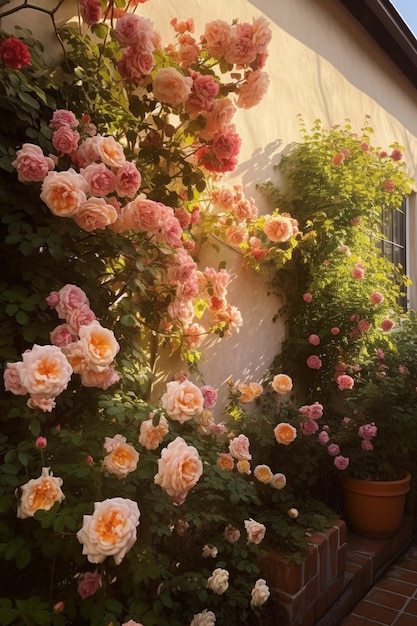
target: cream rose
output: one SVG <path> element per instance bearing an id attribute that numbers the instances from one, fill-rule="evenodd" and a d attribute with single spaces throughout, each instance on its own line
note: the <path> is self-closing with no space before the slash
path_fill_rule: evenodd
<path id="1" fill-rule="evenodd" d="M 39 478 L 30 480 L 25 484 L 21 488 L 22 493 L 17 511 L 17 517 L 23 519 L 34 516 L 37 510 L 47 510 L 51 509 L 55 502 L 62 502 L 65 496 L 61 489 L 62 479 L 58 477 L 53 477 L 52 473 L 48 467 L 44 467 Z"/>
<path id="2" fill-rule="evenodd" d="M 256 582 L 254 587 L 251 592 L 251 607 L 261 606 L 267 601 L 270 595 L 269 587 L 266 584 L 266 579 L 258 579 Z"/>
<path id="3" fill-rule="evenodd" d="M 193 78 L 183 76 L 179 71 L 172 67 L 159 69 L 153 83 L 153 91 L 156 99 L 174 106 L 185 102 L 191 93 L 193 85 Z"/>
<path id="4" fill-rule="evenodd" d="M 130 473 L 136 470 L 139 458 L 139 454 L 131 444 L 128 444 L 126 438 L 119 434 L 112 438 L 106 437 L 105 440 L 104 447 L 108 454 L 104 457 L 102 465 L 102 470 L 115 475 L 121 479 L 125 478 Z"/>
<path id="5" fill-rule="evenodd" d="M 161 457 L 158 461 L 158 472 L 154 478 L 154 482 L 159 485 L 177 502 L 182 503 L 190 489 L 195 486 L 202 474 L 203 468 L 197 449 L 195 447 L 187 445 L 182 437 L 178 437 L 162 450 Z"/>
<path id="6" fill-rule="evenodd" d="M 174 381 L 167 382 L 167 390 L 162 396 L 161 403 L 167 414 L 170 418 L 181 423 L 181 424 L 202 413 L 204 406 L 204 398 L 200 389 L 187 379 L 182 382 Z"/>
<path id="7" fill-rule="evenodd" d="M 247 543 L 260 544 L 265 536 L 266 528 L 263 524 L 257 522 L 251 518 L 244 521 L 245 528 L 247 532 Z"/>
<path id="8" fill-rule="evenodd" d="M 17 366 L 21 384 L 33 398 L 39 397 L 47 399 L 53 399 L 65 389 L 70 381 L 73 370 L 65 356 L 59 347 L 50 345 L 42 346 L 35 344 L 31 350 L 27 350 L 22 356 L 22 362 L 18 363 Z"/>
<path id="9" fill-rule="evenodd" d="M 61 217 L 72 217 L 86 200 L 86 194 L 88 191 L 88 184 L 82 175 L 77 173 L 72 167 L 64 172 L 49 171 L 43 182 L 40 197 L 54 215 Z"/>
<path id="10" fill-rule="evenodd" d="M 215 614 L 211 611 L 204 609 L 203 611 L 193 616 L 193 620 L 191 621 L 190 626 L 214 626 L 216 621 Z"/>
<path id="11" fill-rule="evenodd" d="M 133 546 L 136 541 L 137 535 L 136 528 L 139 523 L 140 512 L 136 502 L 121 497 L 117 497 L 94 503 L 94 511 L 92 515 L 83 515 L 83 527 L 77 532 L 77 538 L 83 546 L 83 553 L 91 563 L 101 563 L 109 556 L 113 556 L 116 564 L 120 564 L 125 555 Z"/>
<path id="12" fill-rule="evenodd" d="M 228 581 L 229 577 L 229 573 L 227 570 L 220 568 L 216 568 L 208 579 L 207 583 L 207 587 L 216 593 L 220 595 L 224 593 L 228 589 L 229 583 Z"/>
<path id="13" fill-rule="evenodd" d="M 121 167 L 125 164 L 126 160 L 122 146 L 117 142 L 113 136 L 102 136 L 98 135 L 96 138 L 95 147 L 97 153 L 102 163 L 103 163 L 109 167 L 117 169 Z"/>
<path id="14" fill-rule="evenodd" d="M 96 230 L 100 230 L 105 228 L 115 222 L 117 218 L 117 210 L 110 204 L 108 204 L 104 198 L 91 197 L 83 203 L 81 205 L 72 217 L 79 227 L 88 232 L 92 232 Z"/>
<path id="15" fill-rule="evenodd" d="M 97 371 L 101 371 L 107 368 L 113 361 L 120 348 L 111 330 L 103 328 L 99 322 L 95 319 L 91 324 L 83 326 L 79 329 L 79 339 L 89 362 L 89 368 Z"/>
<path id="16" fill-rule="evenodd" d="M 286 476 L 282 473 L 279 472 L 274 474 L 270 482 L 271 486 L 274 488 L 279 490 L 284 488 L 286 485 L 287 479 L 286 481 Z"/>

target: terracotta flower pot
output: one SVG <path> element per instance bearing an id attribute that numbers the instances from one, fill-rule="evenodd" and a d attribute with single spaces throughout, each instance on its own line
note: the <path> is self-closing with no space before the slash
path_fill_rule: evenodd
<path id="1" fill-rule="evenodd" d="M 376 539 L 388 538 L 394 535 L 400 527 L 404 512 L 406 496 L 410 489 L 411 475 L 407 471 L 403 479 L 391 481 L 373 481 L 349 477 L 342 479 L 341 483 L 344 499 L 344 505 L 347 524 L 354 532 L 365 537 Z"/>

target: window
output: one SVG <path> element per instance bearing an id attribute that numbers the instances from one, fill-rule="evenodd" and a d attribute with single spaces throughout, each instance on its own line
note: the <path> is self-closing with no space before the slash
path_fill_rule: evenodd
<path id="1" fill-rule="evenodd" d="M 401 209 L 394 209 L 387 207 L 383 208 L 382 215 L 382 231 L 385 238 L 380 243 L 382 255 L 391 262 L 396 265 L 402 265 L 403 273 L 407 274 L 407 257 L 406 240 L 407 230 L 406 226 L 407 214 L 407 199 L 404 198 Z M 400 303 L 404 308 L 408 305 L 404 296 Z"/>

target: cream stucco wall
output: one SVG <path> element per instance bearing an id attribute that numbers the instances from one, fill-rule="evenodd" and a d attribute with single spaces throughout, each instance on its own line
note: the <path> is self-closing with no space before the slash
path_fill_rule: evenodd
<path id="1" fill-rule="evenodd" d="M 360 129 L 367 115 L 375 131 L 373 143 L 386 147 L 396 140 L 404 146 L 410 175 L 417 179 L 417 92 L 409 81 L 391 61 L 388 54 L 377 46 L 364 30 L 338 0 L 211 0 L 151 0 L 139 7 L 139 11 L 153 21 L 164 42 L 172 41 L 171 18 L 194 18 L 197 34 L 202 33 L 206 22 L 216 19 L 250 21 L 262 13 L 269 19 L 273 35 L 266 69 L 271 77 L 270 89 L 260 105 L 249 111 L 239 110 L 234 119 L 243 140 L 239 166 L 229 178 L 231 182 L 242 182 L 248 194 L 254 196 L 262 211 L 267 209 L 255 185 L 275 177 L 273 166 L 294 141 L 300 140 L 297 114 L 301 114 L 308 126 L 319 117 L 325 126 L 343 124 L 348 117 L 354 128 Z M 235 277 L 229 292 L 229 300 L 241 310 L 245 322 L 239 334 L 213 344 L 205 353 L 207 357 L 201 368 L 207 382 L 223 391 L 229 375 L 235 380 L 260 380 L 280 347 L 283 337 L 283 326 L 271 321 L 279 303 L 274 295 L 269 294 L 266 284 L 250 270 L 244 269 L 234 254 L 225 248 L 214 258 L 210 254 L 206 261 L 215 264 L 224 258 Z M 411 244 L 417 239 L 416 199 L 411 197 L 409 221 Z M 36 31 L 50 30 L 49 18 L 31 13 L 29 25 Z M 28 16 L 26 10 L 3 20 L 1 27 L 8 30 L 13 22 L 24 25 L 23 15 Z M 414 248 L 409 248 L 410 272 L 417 283 L 417 265 Z M 63 19 L 71 14 L 72 0 L 67 0 L 60 11 Z M 410 289 L 410 301 L 413 308 L 417 307 L 417 288 Z M 41 6 L 56 4 L 51 0 L 37 0 Z M 170 363 L 169 378 L 178 364 Z"/>

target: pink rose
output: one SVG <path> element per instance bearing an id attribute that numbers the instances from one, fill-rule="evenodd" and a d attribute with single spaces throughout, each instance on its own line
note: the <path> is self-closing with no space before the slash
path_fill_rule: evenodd
<path id="1" fill-rule="evenodd" d="M 354 279 L 363 279 L 364 277 L 364 265 L 357 263 L 352 270 L 351 274 Z"/>
<path id="2" fill-rule="evenodd" d="M 167 414 L 170 418 L 182 423 L 189 420 L 193 417 L 202 413 L 204 404 L 203 394 L 199 388 L 187 379 L 182 382 L 174 381 L 168 382 L 166 391 L 161 398 L 161 403 Z"/>
<path id="3" fill-rule="evenodd" d="M 9 391 L 15 395 L 26 395 L 28 391 L 21 381 L 19 370 L 22 364 L 23 363 L 7 363 L 6 368 L 3 375 L 4 381 L 5 390 Z"/>
<path id="4" fill-rule="evenodd" d="M 320 358 L 316 355 L 310 355 L 307 359 L 306 364 L 307 362 L 307 366 L 311 369 L 320 369 L 322 366 L 322 362 Z"/>
<path id="5" fill-rule="evenodd" d="M 85 325 L 89 325 L 92 321 L 96 320 L 96 316 L 87 303 L 79 305 L 81 306 L 68 311 L 66 317 L 69 326 L 73 329 L 78 333 L 81 326 Z"/>
<path id="6" fill-rule="evenodd" d="M 153 92 L 156 99 L 174 106 L 185 102 L 191 93 L 193 82 L 192 77 L 186 77 L 173 67 L 159 69 L 153 81 Z"/>
<path id="7" fill-rule="evenodd" d="M 371 441 L 367 440 L 362 440 L 361 444 L 361 448 L 366 451 L 368 451 L 370 452 L 374 450 L 374 447 Z"/>
<path id="8" fill-rule="evenodd" d="M 28 48 L 24 42 L 14 37 L 9 37 L 3 41 L 0 46 L 0 57 L 2 58 L 4 65 L 8 68 L 16 70 L 26 67 L 30 64 L 30 53 Z"/>
<path id="9" fill-rule="evenodd" d="M 74 335 L 74 331 L 69 324 L 65 323 L 57 326 L 49 335 L 51 344 L 60 347 L 60 348 L 69 344 L 76 340 L 77 337 Z"/>
<path id="10" fill-rule="evenodd" d="M 210 111 L 214 104 L 214 100 L 219 92 L 219 85 L 211 75 L 204 75 L 191 70 L 190 74 L 193 80 L 192 91 L 186 103 L 186 111 L 195 118 L 201 111 Z"/>
<path id="11" fill-rule="evenodd" d="M 252 42 L 252 28 L 250 24 L 242 24 L 238 23 L 234 28 L 233 34 L 226 51 L 224 57 L 227 63 L 241 65 L 249 65 L 255 61 L 257 54 L 254 46 Z"/>
<path id="12" fill-rule="evenodd" d="M 316 421 L 309 419 L 309 420 L 301 422 L 300 425 L 300 429 L 303 435 L 309 436 L 317 432 L 319 428 L 319 427 Z"/>
<path id="13" fill-rule="evenodd" d="M 320 340 L 319 336 L 315 334 L 311 334 L 308 339 L 309 343 L 316 346 L 320 344 Z"/>
<path id="14" fill-rule="evenodd" d="M 47 439 L 44 437 L 40 436 L 36 438 L 35 445 L 38 449 L 42 449 L 46 448 L 47 444 Z"/>
<path id="15" fill-rule="evenodd" d="M 63 126 L 68 126 L 72 128 L 78 127 L 79 123 L 73 112 L 68 110 L 63 109 L 59 109 L 54 112 L 52 118 L 50 122 L 49 127 L 53 129 L 57 129 Z"/>
<path id="16" fill-rule="evenodd" d="M 396 184 L 395 186 L 395 181 L 391 179 L 388 179 L 383 182 L 383 187 L 386 192 L 391 193 L 395 190 Z"/>
<path id="17" fill-rule="evenodd" d="M 375 291 L 371 293 L 369 297 L 371 303 L 374 304 L 380 304 L 384 301 L 384 297 L 383 294 L 377 291 Z"/>
<path id="18" fill-rule="evenodd" d="M 117 68 L 122 78 L 133 82 L 139 85 L 144 81 L 146 77 L 150 75 L 155 65 L 155 61 L 152 52 L 144 51 L 136 46 L 131 46 L 124 48 L 122 58 L 117 63 Z"/>
<path id="19" fill-rule="evenodd" d="M 219 59 L 224 56 L 232 38 L 232 29 L 229 24 L 221 20 L 216 20 L 206 24 L 203 40 L 209 54 L 215 59 Z"/>
<path id="20" fill-rule="evenodd" d="M 201 387 L 201 392 L 203 396 L 204 401 L 203 406 L 204 409 L 210 409 L 214 407 L 217 401 L 217 391 L 212 387 L 208 385 L 204 385 L 206 386 Z"/>
<path id="21" fill-rule="evenodd" d="M 369 441 L 375 437 L 377 436 L 377 431 L 378 431 L 377 427 L 373 421 L 372 423 L 361 425 L 358 430 L 358 436 L 365 440 Z"/>
<path id="22" fill-rule="evenodd" d="M 256 522 L 254 519 L 250 518 L 244 521 L 245 528 L 247 533 L 247 543 L 260 544 L 264 538 L 266 532 L 266 528 L 263 524 Z"/>
<path id="23" fill-rule="evenodd" d="M 88 232 L 91 232 L 105 228 L 116 221 L 117 217 L 117 210 L 110 204 L 108 204 L 104 198 L 91 197 L 84 202 L 83 202 L 72 217 L 79 227 Z"/>
<path id="24" fill-rule="evenodd" d="M 133 44 L 143 51 L 146 51 L 152 53 L 155 47 L 155 39 L 153 23 L 149 20 L 141 16 L 128 12 L 127 12 L 121 17 L 117 19 L 115 30 L 115 36 L 121 47 L 129 46 Z"/>
<path id="25" fill-rule="evenodd" d="M 335 456 L 339 455 L 340 451 L 340 447 L 336 444 L 332 443 L 333 444 L 329 444 L 327 448 L 327 451 L 330 456 Z"/>
<path id="26" fill-rule="evenodd" d="M 53 214 L 59 217 L 70 217 L 74 216 L 86 200 L 86 194 L 88 190 L 88 183 L 81 174 L 76 173 L 74 169 L 71 168 L 64 172 L 60 172 L 50 171 L 44 179 L 40 196 L 41 200 L 46 204 Z"/>
<path id="27" fill-rule="evenodd" d="M 160 227 L 160 231 L 156 238 L 159 241 L 166 243 L 170 246 L 178 248 L 182 245 L 182 237 L 183 231 L 179 222 L 177 218 L 173 215 L 166 215 L 161 221 Z"/>
<path id="28" fill-rule="evenodd" d="M 267 73 L 256 70 L 250 73 L 246 81 L 239 88 L 237 92 L 238 97 L 237 102 L 237 107 L 247 109 L 254 107 L 260 102 L 267 91 L 269 86 L 269 78 Z"/>
<path id="29" fill-rule="evenodd" d="M 393 328 L 394 324 L 395 323 L 391 320 L 389 319 L 386 319 L 382 320 L 380 325 L 382 329 L 382 330 L 387 331 L 391 330 Z"/>
<path id="30" fill-rule="evenodd" d="M 272 38 L 272 33 L 270 28 L 269 23 L 264 16 L 260 16 L 253 20 L 252 31 L 252 42 L 257 54 L 265 54 L 267 50 L 267 47 L 270 42 Z"/>
<path id="31" fill-rule="evenodd" d="M 120 376 L 116 373 L 113 366 L 109 366 L 101 371 L 97 371 L 94 369 L 88 368 L 88 364 L 80 371 L 81 377 L 81 384 L 86 387 L 96 387 L 105 390 L 120 381 Z"/>
<path id="32" fill-rule="evenodd" d="M 102 13 L 100 0 L 82 0 L 81 5 L 81 12 L 84 22 L 88 25 L 92 25 L 98 23 L 101 17 Z"/>
<path id="33" fill-rule="evenodd" d="M 238 541 L 241 535 L 240 530 L 230 525 L 227 525 L 224 531 L 224 535 L 225 539 L 231 543 L 234 543 Z"/>
<path id="34" fill-rule="evenodd" d="M 323 430 L 319 433 L 318 438 L 319 442 L 323 445 L 325 445 L 327 444 L 329 440 L 329 436 L 327 432 Z"/>
<path id="35" fill-rule="evenodd" d="M 338 385 L 339 390 L 343 391 L 344 390 L 351 390 L 354 386 L 354 380 L 351 376 L 343 374 L 337 377 L 336 381 Z"/>
<path id="36" fill-rule="evenodd" d="M 148 199 L 142 194 L 134 200 L 130 202 L 122 208 L 121 218 L 126 227 L 127 228 L 131 228 L 138 232 L 147 232 L 151 234 L 156 232 L 160 225 L 160 219 L 161 211 L 160 206 L 157 202 Z"/>
<path id="37" fill-rule="evenodd" d="M 162 489 L 178 503 L 181 504 L 185 499 L 190 489 L 193 488 L 200 478 L 203 471 L 203 466 L 196 448 L 192 446 L 187 445 L 181 437 L 178 437 L 161 451 L 161 456 L 158 462 L 158 472 L 154 478 L 154 483 L 160 485 Z"/>
<path id="38" fill-rule="evenodd" d="M 92 163 L 80 171 L 86 180 L 89 186 L 89 193 L 94 196 L 103 197 L 114 192 L 116 180 L 116 175 L 103 163 Z"/>
<path id="39" fill-rule="evenodd" d="M 76 151 L 78 147 L 78 143 L 80 139 L 80 134 L 68 126 L 63 125 L 58 128 L 53 134 L 52 140 L 52 144 L 57 152 L 65 154 L 70 154 Z"/>
<path id="40" fill-rule="evenodd" d="M 37 397 L 49 399 L 53 399 L 66 389 L 71 378 L 72 372 L 72 368 L 61 350 L 55 346 L 42 346 L 35 344 L 30 351 L 28 350 L 22 354 L 22 360 L 18 370 L 21 383 L 32 397 Z"/>
<path id="41" fill-rule="evenodd" d="M 77 590 L 82 599 L 84 599 L 95 594 L 97 590 L 102 587 L 102 578 L 100 573 L 96 569 L 93 573 L 88 571 L 80 575 L 77 586 Z"/>
<path id="42" fill-rule="evenodd" d="M 250 443 L 248 438 L 244 434 L 240 434 L 239 436 L 232 439 L 229 443 L 229 451 L 232 456 L 236 459 L 241 460 L 251 460 L 252 456 L 249 451 L 249 447 Z"/>
<path id="43" fill-rule="evenodd" d="M 116 564 L 119 565 L 128 551 L 132 548 L 137 539 L 136 528 L 139 524 L 140 511 L 136 502 L 125 498 L 117 497 L 94 503 L 94 511 L 92 515 L 83 515 L 83 527 L 77 532 L 77 539 L 83 546 L 83 553 L 91 563 L 102 563 L 107 556 L 113 556 Z"/>
<path id="44" fill-rule="evenodd" d="M 201 137 L 206 140 L 211 140 L 215 135 L 223 129 L 229 127 L 232 119 L 236 111 L 236 107 L 229 98 L 223 98 L 215 100 L 213 107 L 207 116 L 204 129 L 199 132 L 200 136 Z"/>
<path id="45" fill-rule="evenodd" d="M 336 335 L 340 334 L 340 328 L 336 327 L 332 327 L 330 331 L 332 335 L 336 336 Z"/>
<path id="46" fill-rule="evenodd" d="M 24 143 L 21 149 L 16 152 L 16 159 L 12 162 L 12 166 L 17 170 L 18 178 L 19 182 L 39 182 L 43 181 L 49 171 L 53 170 L 55 166 L 54 160 L 49 157 L 44 156 L 42 150 L 39 146 L 27 143 Z"/>
<path id="47" fill-rule="evenodd" d="M 287 241 L 292 237 L 293 233 L 293 226 L 290 218 L 281 216 L 267 216 L 265 220 L 264 229 L 263 229 L 265 233 L 270 240 L 274 242 L 283 242 Z"/>
<path id="48" fill-rule="evenodd" d="M 339 455 L 334 458 L 334 464 L 336 468 L 340 470 L 344 470 L 348 467 L 349 463 L 349 458 Z"/>
<path id="49" fill-rule="evenodd" d="M 90 306 L 87 296 L 83 290 L 75 285 L 67 284 L 57 292 L 53 292 L 53 297 L 49 301 L 51 302 L 50 306 L 54 306 L 58 315 L 61 319 L 66 319 L 72 310 L 77 310 L 84 305 Z M 53 301 L 56 304 L 52 304 Z"/>
<path id="50" fill-rule="evenodd" d="M 127 161 L 117 172 L 115 184 L 116 192 L 120 197 L 126 197 L 133 198 L 139 189 L 141 182 L 141 175 L 136 166 L 133 162 Z"/>
<path id="51" fill-rule="evenodd" d="M 95 136 L 93 137 L 89 137 L 84 140 L 79 147 L 77 151 L 77 155 L 81 160 L 82 164 L 85 166 L 100 160 L 100 156 L 98 151 L 98 147 L 101 140 L 101 136 Z"/>
<path id="52" fill-rule="evenodd" d="M 335 165 L 340 165 L 345 159 L 345 155 L 343 152 L 339 152 L 339 153 L 333 156 L 332 160 L 332 164 Z"/>
<path id="53" fill-rule="evenodd" d="M 402 159 L 403 155 L 402 151 L 400 149 L 396 148 L 394 149 L 393 149 L 390 155 L 390 158 L 395 161 L 399 161 Z"/>
<path id="54" fill-rule="evenodd" d="M 303 296 L 303 298 L 304 302 L 309 303 L 313 300 L 313 298 L 312 294 L 308 293 L 304 293 Z"/>

